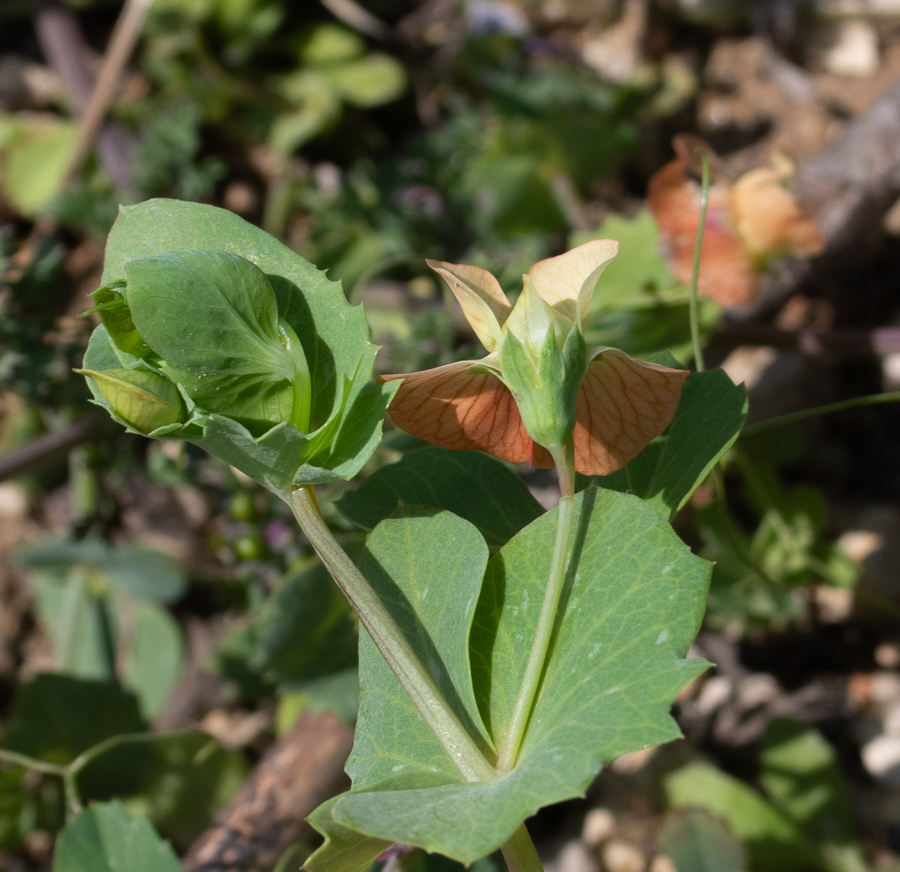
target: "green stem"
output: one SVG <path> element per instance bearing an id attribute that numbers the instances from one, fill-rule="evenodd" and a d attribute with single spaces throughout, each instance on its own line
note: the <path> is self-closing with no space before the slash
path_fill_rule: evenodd
<path id="1" fill-rule="evenodd" d="M 709 195 L 710 169 L 708 157 L 702 149 L 698 149 L 702 165 L 700 210 L 698 227 L 695 242 L 691 283 L 689 313 L 692 344 L 696 372 L 703 372 L 705 367 L 700 339 L 698 303 L 698 286 L 702 244 L 705 228 Z"/>
<path id="2" fill-rule="evenodd" d="M 0 749 L 0 761 L 6 762 L 15 765 L 46 774 L 56 775 L 61 777 L 65 774 L 67 767 L 63 765 L 50 763 L 43 761 L 12 751 L 4 749 Z"/>
<path id="3" fill-rule="evenodd" d="M 788 414 L 747 426 L 740 435 L 745 436 L 772 428 L 789 424 L 809 418 L 859 406 L 874 405 L 900 401 L 900 391 L 896 391 L 857 397 Z"/>
<path id="4" fill-rule="evenodd" d="M 510 839 L 500 848 L 510 872 L 543 872 L 543 867 L 530 836 L 524 822 Z"/>
<path id="5" fill-rule="evenodd" d="M 298 523 L 399 681 L 449 757 L 467 782 L 483 782 L 493 780 L 497 772 L 485 758 L 472 738 L 448 706 L 429 673 L 421 663 L 404 635 L 365 578 L 336 541 L 320 514 L 313 489 L 309 486 L 295 489 L 291 496 L 291 505 Z"/>
<path id="6" fill-rule="evenodd" d="M 548 580 L 532 646 L 508 728 L 497 762 L 497 769 L 502 772 L 511 770 L 516 764 L 544 669 L 566 575 L 574 510 L 573 478 L 570 474 L 570 459 L 565 456 L 573 453 L 558 449 L 552 452 L 560 480 L 561 496 L 557 510 L 558 514 L 556 536 Z"/>

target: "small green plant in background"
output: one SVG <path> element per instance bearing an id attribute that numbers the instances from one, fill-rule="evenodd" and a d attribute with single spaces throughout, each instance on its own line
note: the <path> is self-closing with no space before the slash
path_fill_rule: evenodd
<path id="1" fill-rule="evenodd" d="M 319 870 L 364 869 L 394 841 L 419 846 L 468 864 L 501 847 L 511 869 L 534 869 L 540 865 L 522 822 L 545 804 L 580 795 L 606 760 L 679 735 L 667 708 L 681 687 L 707 665 L 682 659 L 702 617 L 710 568 L 679 541 L 668 522 L 738 435 L 745 411 L 743 392 L 716 372 L 691 375 L 676 407 L 687 372 L 585 344 L 585 322 L 595 283 L 616 245 L 599 241 L 534 266 L 514 308 L 481 268 L 439 264 L 490 356 L 452 365 L 452 391 L 441 394 L 441 369 L 431 371 L 420 395 L 452 431 L 475 435 L 492 452 L 510 438 L 560 473 L 561 505 L 546 513 L 499 461 L 476 453 L 423 448 L 376 472 L 336 507 L 371 531 L 357 565 L 338 544 L 321 515 L 314 486 L 354 478 L 378 446 L 388 403 L 399 418 L 415 419 L 408 390 L 422 381 L 376 382 L 372 374 L 373 351 L 361 309 L 348 306 L 339 288 L 271 237 L 221 210 L 170 201 L 152 201 L 123 211 L 108 241 L 103 287 L 94 295 L 101 320 L 83 363 L 97 402 L 132 431 L 202 445 L 289 503 L 302 528 L 360 619 L 360 705 L 355 748 L 348 765 L 354 788 L 322 806 L 311 818 L 327 839 L 307 866 Z M 266 623 L 268 668 L 303 678 L 305 666 L 280 657 L 277 624 Z M 485 431 L 484 398 L 498 397 L 506 415 Z M 576 479 L 575 472 L 621 476 L 606 490 Z M 313 576 L 282 588 L 283 595 L 319 589 Z M 353 665 L 350 652 L 334 666 L 335 675 Z M 490 492 L 490 512 L 477 496 Z M 441 425 L 426 437 L 440 442 Z"/>

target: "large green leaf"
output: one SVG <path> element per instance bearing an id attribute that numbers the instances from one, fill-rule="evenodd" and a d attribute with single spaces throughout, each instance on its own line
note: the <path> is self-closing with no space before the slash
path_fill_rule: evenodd
<path id="1" fill-rule="evenodd" d="M 410 505 L 401 509 L 372 533 L 359 566 L 430 672 L 459 719 L 478 737 L 485 750 L 489 747 L 475 698 L 467 634 L 472 622 L 488 558 L 486 543 L 473 526 L 452 514 Z M 370 785 L 401 772 L 439 772 L 455 780 L 458 773 L 414 708 L 367 633 L 360 631 L 360 708 L 354 747 L 346 768 L 355 783 Z M 385 733 L 395 736 L 396 741 L 385 743 Z"/>
<path id="2" fill-rule="evenodd" d="M 170 200 L 153 200 L 122 209 L 107 242 L 103 284 L 108 288 L 127 286 L 128 264 L 139 259 L 186 251 L 216 251 L 236 255 L 259 267 L 274 292 L 279 320 L 298 336 L 308 366 L 312 392 L 308 435 L 283 422 L 259 436 L 228 417 L 197 407 L 185 426 L 169 425 L 145 435 L 184 438 L 198 443 L 285 498 L 293 484 L 307 484 L 350 478 L 359 470 L 380 442 L 382 418 L 397 385 L 376 385 L 372 373 L 375 352 L 362 309 L 349 306 L 338 283 L 328 281 L 324 274 L 271 236 L 229 212 L 209 206 Z M 94 370 L 146 368 L 148 364 L 112 344 L 106 331 L 97 328 L 85 358 L 85 368 Z M 93 385 L 95 401 L 109 409 L 106 400 Z"/>
<path id="3" fill-rule="evenodd" d="M 604 762 L 626 752 L 676 738 L 680 733 L 668 710 L 677 692 L 708 664 L 681 659 L 701 621 L 710 567 L 694 556 L 652 508 L 632 496 L 592 489 L 576 497 L 574 546 L 552 651 L 516 768 L 490 782 L 464 783 L 368 639 L 360 645 L 361 707 L 356 746 L 348 768 L 355 786 L 330 807 L 333 822 L 368 836 L 417 845 L 468 864 L 503 845 L 521 823 L 544 805 L 581 795 Z M 525 528 L 489 562 L 472 628 L 470 650 L 476 712 L 468 699 L 467 684 L 454 676 L 454 689 L 469 723 L 483 721 L 496 747 L 504 736 L 532 641 L 553 551 L 557 514 L 554 509 Z M 422 625 L 439 661 L 435 676 L 452 674 L 448 666 L 461 660 L 454 647 L 468 624 L 461 609 L 448 639 L 447 618 L 421 591 L 439 589 L 442 597 L 471 596 L 478 586 L 473 559 L 460 566 L 441 555 L 469 540 L 463 520 L 406 508 L 374 529 L 361 567 L 378 591 L 400 591 L 384 601 L 399 620 L 406 620 L 409 599 L 422 609 Z M 338 872 L 327 845 L 307 864 L 317 872 Z"/>
<path id="4" fill-rule="evenodd" d="M 685 384 L 676 414 L 669 428 L 622 469 L 608 476 L 596 477 L 595 482 L 603 487 L 634 494 L 648 501 L 664 518 L 669 519 L 683 506 L 740 434 L 747 412 L 747 393 L 742 385 L 735 385 L 724 371 L 718 369 L 690 375 Z"/>
<path id="5" fill-rule="evenodd" d="M 66 827 L 60 835 L 54 857 L 53 872 L 144 872 L 182 872 L 182 868 L 171 846 L 159 837 L 148 820 L 143 817 L 132 818 L 120 802 L 99 803 L 79 813 Z"/>
<path id="6" fill-rule="evenodd" d="M 848 788 L 840 770 L 835 750 L 817 730 L 788 719 L 775 719 L 767 726 L 760 758 L 761 769 L 760 782 L 779 810 L 800 826 L 809 838 L 819 844 L 832 872 L 864 872 L 867 866 L 854 837 L 852 806 Z"/>
<path id="7" fill-rule="evenodd" d="M 543 509 L 521 480 L 500 461 L 482 453 L 452 451 L 431 446 L 408 453 L 396 463 L 381 468 L 366 479 L 356 491 L 348 492 L 335 504 L 343 516 L 366 529 L 370 529 L 393 513 L 401 503 L 426 505 L 452 512 L 475 525 L 491 547 L 501 546 L 526 525 L 541 515 Z"/>
<path id="8" fill-rule="evenodd" d="M 760 872 L 790 872 L 812 868 L 821 868 L 822 862 L 795 824 L 778 811 L 749 786 L 707 763 L 694 763 L 677 770 L 666 778 L 664 786 L 670 808 L 699 808 L 724 819 L 746 846 L 751 868 Z"/>

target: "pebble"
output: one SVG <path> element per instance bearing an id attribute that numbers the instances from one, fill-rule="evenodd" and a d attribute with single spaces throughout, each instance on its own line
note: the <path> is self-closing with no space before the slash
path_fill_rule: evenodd
<path id="1" fill-rule="evenodd" d="M 18 485 L 12 482 L 0 483 L 0 518 L 11 520 L 21 520 L 28 514 L 28 497 L 24 490 Z"/>
<path id="2" fill-rule="evenodd" d="M 652 860 L 649 866 L 648 872 L 679 872 L 673 861 L 667 855 L 657 855 Z"/>
<path id="3" fill-rule="evenodd" d="M 732 693 L 732 681 L 725 676 L 718 675 L 710 678 L 704 683 L 696 702 L 697 711 L 704 716 L 708 716 L 725 704 L 729 699 Z"/>
<path id="4" fill-rule="evenodd" d="M 595 856 L 582 841 L 575 839 L 564 844 L 556 856 L 545 863 L 545 869 L 549 872 L 599 872 L 599 866 Z"/>
<path id="5" fill-rule="evenodd" d="M 737 696 L 740 706 L 745 709 L 752 709 L 772 701 L 780 696 L 781 688 L 777 681 L 772 675 L 765 673 L 755 673 L 741 678 L 737 685 Z"/>
<path id="6" fill-rule="evenodd" d="M 861 20 L 849 20 L 818 28 L 811 46 L 811 51 L 815 63 L 827 72 L 837 76 L 859 78 L 871 77 L 878 69 L 880 59 L 877 32 L 871 23 Z"/>
<path id="7" fill-rule="evenodd" d="M 900 674 L 892 671 L 884 671 L 871 674 L 869 682 L 868 693 L 870 701 L 877 706 L 886 708 L 900 700 Z"/>
<path id="8" fill-rule="evenodd" d="M 616 839 L 608 842 L 602 849 L 602 859 L 606 872 L 643 872 L 645 867 L 646 859 L 642 851 L 630 843 Z"/>
<path id="9" fill-rule="evenodd" d="M 615 817 L 607 808 L 595 808 L 588 812 L 584 821 L 581 839 L 584 844 L 594 849 L 611 837 L 615 829 Z"/>
<path id="10" fill-rule="evenodd" d="M 877 646 L 874 653 L 874 657 L 877 664 L 885 669 L 894 669 L 900 666 L 900 644 L 889 642 L 883 642 Z"/>
<path id="11" fill-rule="evenodd" d="M 862 760 L 867 771 L 881 783 L 890 786 L 900 786 L 900 736 L 881 735 L 863 746 L 861 753 Z"/>

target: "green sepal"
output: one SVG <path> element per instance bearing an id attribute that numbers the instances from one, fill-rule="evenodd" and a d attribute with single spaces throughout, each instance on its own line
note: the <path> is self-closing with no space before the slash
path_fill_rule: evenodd
<path id="1" fill-rule="evenodd" d="M 92 379 L 107 402 L 110 410 L 118 420 L 137 432 L 147 434 L 163 427 L 184 423 L 186 418 L 186 407 L 176 385 L 164 376 L 149 371 L 113 368 L 102 372 L 88 369 L 73 370 Z"/>
<path id="2" fill-rule="evenodd" d="M 83 314 L 97 313 L 116 346 L 126 353 L 142 358 L 150 354 L 150 348 L 141 337 L 134 324 L 130 310 L 124 296 L 125 281 L 121 281 L 100 288 L 91 295 L 97 305 Z"/>
<path id="3" fill-rule="evenodd" d="M 559 447 L 567 443 L 574 429 L 576 416 L 577 395 L 588 366 L 587 349 L 580 331 L 573 324 L 561 344 L 555 330 L 550 329 L 545 334 L 537 356 L 511 331 L 505 332 L 499 353 L 500 367 L 503 381 L 513 394 L 526 431 L 534 441 L 547 448 Z"/>

